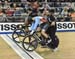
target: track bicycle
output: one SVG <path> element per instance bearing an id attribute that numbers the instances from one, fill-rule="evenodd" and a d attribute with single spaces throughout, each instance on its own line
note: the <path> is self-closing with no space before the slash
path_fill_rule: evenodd
<path id="1" fill-rule="evenodd" d="M 36 33 L 35 31 L 33 35 L 28 34 L 27 37 L 26 35 L 22 42 L 22 45 L 25 50 L 29 51 L 33 51 L 37 48 L 38 44 L 42 43 L 41 42 L 45 43 L 45 44 L 48 48 L 52 48 L 53 44 L 53 42 L 51 42 L 47 44 L 46 45 L 45 39 L 42 35 L 41 38 L 39 37 L 37 33 L 39 32 L 37 30 Z M 56 42 L 56 46 L 54 47 L 58 47 L 59 41 L 58 37 L 56 36 L 55 38 Z"/>

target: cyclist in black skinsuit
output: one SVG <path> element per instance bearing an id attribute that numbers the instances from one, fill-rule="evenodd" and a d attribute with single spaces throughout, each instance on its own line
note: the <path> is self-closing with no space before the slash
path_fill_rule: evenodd
<path id="1" fill-rule="evenodd" d="M 60 42 L 55 39 L 56 37 L 56 20 L 54 16 L 54 10 L 52 9 L 50 10 L 45 10 L 45 14 L 48 21 L 50 25 L 48 28 L 49 29 L 45 32 L 49 33 L 51 34 L 49 34 L 52 40 L 51 44 L 48 44 L 52 46 L 50 47 L 55 51 L 57 48 L 59 43 Z"/>

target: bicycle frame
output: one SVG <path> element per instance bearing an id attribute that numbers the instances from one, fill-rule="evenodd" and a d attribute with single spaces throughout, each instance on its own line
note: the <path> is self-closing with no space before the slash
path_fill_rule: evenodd
<path id="1" fill-rule="evenodd" d="M 33 37 L 37 38 L 38 42 L 42 41 L 41 40 L 38 35 L 36 31 L 33 35 Z"/>

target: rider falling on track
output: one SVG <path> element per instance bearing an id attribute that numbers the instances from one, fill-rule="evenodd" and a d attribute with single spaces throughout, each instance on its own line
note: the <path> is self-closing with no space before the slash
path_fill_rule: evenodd
<path id="1" fill-rule="evenodd" d="M 55 21 L 55 17 L 53 15 L 54 11 L 52 10 L 48 11 L 50 10 L 44 10 L 44 11 L 43 15 L 48 17 L 46 18 L 45 18 L 42 16 L 38 16 L 38 10 L 36 9 L 39 9 L 34 7 L 38 6 L 37 1 L 33 6 L 33 10 L 32 11 L 29 15 L 29 19 L 28 19 L 31 23 L 32 24 L 30 30 L 31 30 L 31 34 L 30 32 L 31 36 L 37 29 L 41 29 L 41 33 L 46 39 L 46 43 L 50 43 L 52 38 L 52 41 L 56 41 L 54 40 L 55 38 L 56 26 Z M 51 45 L 54 46 L 50 48 L 55 49 L 56 49 L 55 45 Z M 51 34 L 49 36 L 47 33 L 47 32 Z M 48 31 L 46 30 L 49 29 Z M 35 11 L 35 12 L 34 13 L 34 11 Z M 49 24 L 49 22 L 50 22 L 50 23 Z"/>
<path id="2" fill-rule="evenodd" d="M 46 18 L 48 21 L 50 26 L 49 26 L 47 31 L 45 32 L 47 33 L 51 33 L 49 34 L 52 40 L 52 41 L 54 44 L 53 43 L 51 48 L 53 49 L 57 49 L 57 47 L 59 43 L 58 39 L 57 41 L 55 40 L 56 36 L 56 18 L 54 16 L 54 10 L 53 9 L 49 10 L 50 9 L 45 9 L 43 13 L 43 16 L 46 16 Z"/>

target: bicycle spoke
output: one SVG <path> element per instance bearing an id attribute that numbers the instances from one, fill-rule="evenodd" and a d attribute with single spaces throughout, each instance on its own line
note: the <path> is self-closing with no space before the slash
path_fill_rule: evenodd
<path id="1" fill-rule="evenodd" d="M 18 36 L 16 37 L 13 39 L 18 38 Z"/>
<path id="2" fill-rule="evenodd" d="M 31 39 L 29 36 L 29 44 L 31 40 Z"/>
<path id="3" fill-rule="evenodd" d="M 28 37 L 29 41 L 29 45 L 27 49 L 29 50 L 29 49 L 31 45 L 31 41 L 30 43 L 31 39 L 32 38 Z"/>
<path id="4" fill-rule="evenodd" d="M 14 39 L 15 37 L 19 37 L 18 36 L 17 34 L 13 34 Z"/>
<path id="5" fill-rule="evenodd" d="M 29 44 L 29 42 L 24 42 L 25 44 Z"/>
<path id="6" fill-rule="evenodd" d="M 20 36 L 24 36 L 25 35 L 23 31 L 22 33 L 20 30 L 20 34 L 19 32 Z"/>
<path id="7" fill-rule="evenodd" d="M 22 37 L 23 37 L 25 36 L 19 33 L 16 33 L 15 32 L 14 37 L 15 35 L 18 36 L 13 38 L 17 38 L 21 36 Z"/>
<path id="8" fill-rule="evenodd" d="M 30 43 L 27 49 L 29 50 L 29 49 L 31 45 Z"/>

